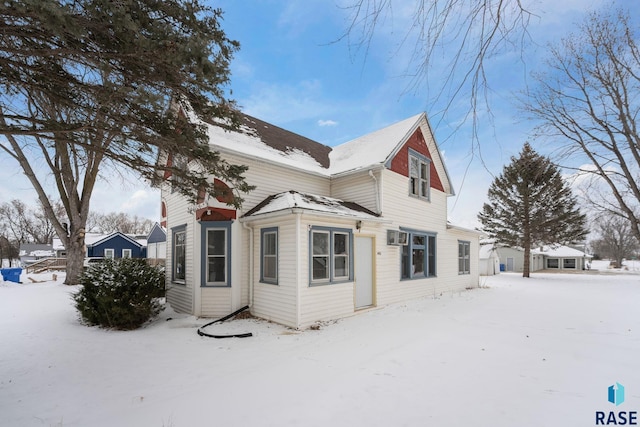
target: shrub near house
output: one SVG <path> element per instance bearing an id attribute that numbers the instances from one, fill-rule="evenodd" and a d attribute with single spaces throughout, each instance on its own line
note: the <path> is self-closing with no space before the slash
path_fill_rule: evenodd
<path id="1" fill-rule="evenodd" d="M 78 310 L 84 322 L 90 325 L 125 330 L 136 329 L 161 311 L 162 306 L 158 299 L 163 297 L 165 284 L 164 273 L 160 270 L 147 264 L 144 260 L 125 258 L 126 259 L 108 260 L 91 266 L 81 276 L 82 289 L 73 296 Z"/>

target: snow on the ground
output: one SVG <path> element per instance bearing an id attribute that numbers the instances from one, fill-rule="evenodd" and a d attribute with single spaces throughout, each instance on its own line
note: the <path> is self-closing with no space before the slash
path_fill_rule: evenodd
<path id="1" fill-rule="evenodd" d="M 505 273 L 480 279 L 483 288 L 431 297 L 371 310 L 343 320 L 325 323 L 320 330 L 295 331 L 270 323 L 249 318 L 213 327 L 208 332 L 253 332 L 253 338 L 214 339 L 199 337 L 195 330 L 208 321 L 165 311 L 158 320 L 138 331 L 120 332 L 84 326 L 79 322 L 70 296 L 79 288 L 62 285 L 62 275 L 53 283 L 50 275 L 38 276 L 46 283 L 0 284 L 0 426 L 117 426 L 121 427 L 262 426 L 517 426 L 595 426 L 595 411 L 640 411 L 640 275 L 534 273 L 530 279 Z M 626 387 L 626 400 L 619 408 L 607 401 L 607 387 L 618 382 Z"/>

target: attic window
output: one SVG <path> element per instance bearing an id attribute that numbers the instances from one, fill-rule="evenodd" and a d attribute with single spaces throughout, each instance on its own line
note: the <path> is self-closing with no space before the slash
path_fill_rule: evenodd
<path id="1" fill-rule="evenodd" d="M 173 167 L 178 170 L 186 171 L 188 168 L 188 159 L 184 156 L 176 155 L 173 160 Z M 174 174 L 173 173 L 171 177 L 172 181 L 172 192 L 175 192 L 177 188 L 183 180 L 182 178 Z"/>
<path id="2" fill-rule="evenodd" d="M 409 192 L 411 196 L 414 196 L 428 201 L 430 198 L 430 185 L 429 181 L 430 175 L 430 160 L 426 157 L 410 149 L 409 156 Z"/>

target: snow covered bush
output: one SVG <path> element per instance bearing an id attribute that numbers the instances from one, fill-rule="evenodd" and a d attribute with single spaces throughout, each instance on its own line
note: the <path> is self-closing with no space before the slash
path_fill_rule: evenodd
<path id="1" fill-rule="evenodd" d="M 81 275 L 80 282 L 82 289 L 74 295 L 75 305 L 85 323 L 98 326 L 123 330 L 129 330 L 137 328 L 160 312 L 162 308 L 160 298 L 164 297 L 165 275 L 160 269 L 150 266 L 144 260 L 127 258 L 125 259 L 108 260 L 90 267 Z"/>

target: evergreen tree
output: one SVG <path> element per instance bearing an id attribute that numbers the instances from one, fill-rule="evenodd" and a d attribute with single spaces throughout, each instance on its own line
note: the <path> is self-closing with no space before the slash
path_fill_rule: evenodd
<path id="1" fill-rule="evenodd" d="M 84 238 L 91 196 L 100 172 L 109 167 L 129 167 L 151 182 L 171 173 L 173 189 L 196 200 L 199 189 L 214 195 L 221 191 L 209 177 L 215 175 L 235 190 L 234 204 L 241 204 L 241 194 L 250 190 L 242 175 L 247 168 L 225 163 L 217 153 L 209 150 L 206 127 L 188 119 L 193 116 L 235 127 L 239 124 L 233 101 L 229 100 L 225 88 L 229 81 L 229 62 L 240 44 L 227 38 L 220 26 L 222 11 L 204 5 L 197 0 L 5 0 L 0 6 L 0 133 L 0 153 L 5 153 L 4 166 L 17 163 L 36 190 L 44 211 L 67 250 L 67 284 L 76 284 L 82 269 L 84 254 Z M 51 176 L 58 191 L 69 225 L 65 226 L 48 197 L 44 185 Z M 190 160 L 194 167 L 188 168 L 157 163 L 159 151 Z M 184 103 L 188 117 L 175 105 Z"/>
<path id="2" fill-rule="evenodd" d="M 524 252 L 524 266 L 523 277 L 530 277 L 530 252 L 532 248 L 544 245 L 565 244 L 581 240 L 587 233 L 585 226 L 586 216 L 580 213 L 576 205 L 576 200 L 567 184 L 563 180 L 557 167 L 547 158 L 536 153 L 526 142 L 518 158 L 512 157 L 510 164 L 504 167 L 502 174 L 493 181 L 488 192 L 489 203 L 485 203 L 479 217 L 485 232 L 496 241 L 496 245 L 522 248 Z"/>

